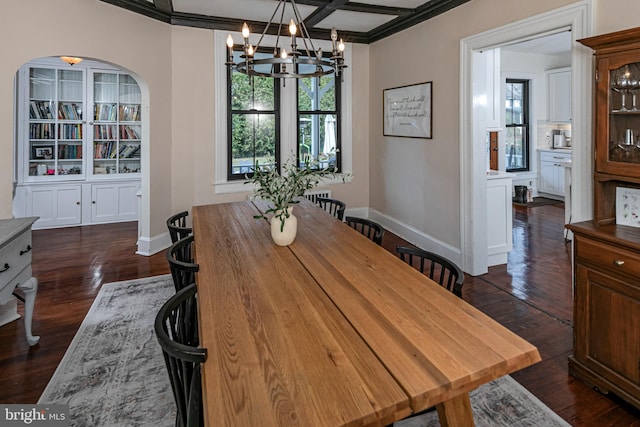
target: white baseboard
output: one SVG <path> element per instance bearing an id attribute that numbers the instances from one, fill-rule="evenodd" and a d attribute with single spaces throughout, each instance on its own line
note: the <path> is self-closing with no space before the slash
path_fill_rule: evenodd
<path id="1" fill-rule="evenodd" d="M 146 256 L 150 256 L 161 251 L 167 249 L 171 244 L 171 240 L 168 231 L 162 234 L 152 237 L 153 238 L 140 237 L 137 242 L 137 248 L 136 254 Z"/>
<path id="2" fill-rule="evenodd" d="M 461 253 L 460 249 L 451 246 L 415 228 L 387 215 L 381 213 L 373 209 L 361 208 L 365 211 L 367 211 L 367 215 L 360 215 L 380 223 L 386 229 L 418 247 L 438 254 L 452 261 L 458 265 L 461 265 Z"/>

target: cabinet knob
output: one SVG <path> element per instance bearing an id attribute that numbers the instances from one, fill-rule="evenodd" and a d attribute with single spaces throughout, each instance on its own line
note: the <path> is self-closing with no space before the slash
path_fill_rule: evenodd
<path id="1" fill-rule="evenodd" d="M 3 269 L 0 270 L 0 273 L 4 272 L 8 270 L 9 270 L 10 267 L 8 263 L 5 263 Z"/>
<path id="2" fill-rule="evenodd" d="M 79 200 L 78 202 L 77 200 L 76 205 L 80 205 L 81 204 Z"/>
<path id="3" fill-rule="evenodd" d="M 92 204 L 96 204 L 96 201 L 92 201 Z"/>
<path id="4" fill-rule="evenodd" d="M 615 260 L 614 263 L 614 265 L 619 267 L 623 265 L 624 265 L 625 261 L 623 260 Z"/>

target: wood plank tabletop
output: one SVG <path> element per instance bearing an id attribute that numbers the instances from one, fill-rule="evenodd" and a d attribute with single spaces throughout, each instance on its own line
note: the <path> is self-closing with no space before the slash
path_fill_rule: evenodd
<path id="1" fill-rule="evenodd" d="M 294 208 L 293 213 L 298 219 L 298 233 L 296 239 L 289 247 L 409 395 L 413 411 L 419 411 L 436 404 L 446 403 L 489 381 L 540 361 L 540 355 L 535 347 L 464 301 L 446 290 L 383 248 L 374 244 L 365 237 L 311 203 L 303 202 Z"/>
<path id="2" fill-rule="evenodd" d="M 201 266 L 197 276 L 201 345 L 208 349 L 208 358 L 203 367 L 203 388 L 206 425 L 212 426 L 225 425 L 244 426 L 323 426 L 384 425 L 408 415 L 410 411 L 408 397 L 388 371 L 289 248 L 275 246 L 271 240 L 268 222 L 253 217 L 258 212 L 250 202 L 193 207 L 196 262 Z"/>

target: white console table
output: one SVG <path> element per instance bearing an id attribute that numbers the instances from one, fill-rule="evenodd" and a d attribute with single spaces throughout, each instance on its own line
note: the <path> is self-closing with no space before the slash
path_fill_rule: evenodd
<path id="1" fill-rule="evenodd" d="M 39 217 L 24 218 L 0 220 L 0 307 L 6 311 L 15 311 L 15 305 L 7 306 L 12 302 L 16 302 L 12 294 L 17 287 L 24 292 L 25 298 L 24 321 L 27 340 L 30 346 L 37 344 L 40 337 L 32 335 L 31 330 L 33 310 L 37 291 L 37 280 L 32 276 L 31 259 L 32 242 L 31 237 L 31 226 Z M 13 318 L 9 317 L 10 321 L 19 317 L 16 312 Z"/>

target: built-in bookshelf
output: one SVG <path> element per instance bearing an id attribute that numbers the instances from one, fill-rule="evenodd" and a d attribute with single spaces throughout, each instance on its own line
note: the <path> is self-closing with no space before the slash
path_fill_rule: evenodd
<path id="1" fill-rule="evenodd" d="M 106 72 L 93 72 L 93 168 L 92 173 L 96 175 L 113 174 L 131 174 L 140 173 L 141 163 L 141 120 L 140 107 L 141 97 L 140 88 L 132 77 L 126 74 Z"/>
<path id="2" fill-rule="evenodd" d="M 133 77 L 112 65 L 88 59 L 72 66 L 55 57 L 36 59 L 22 66 L 17 76 L 17 97 L 18 115 L 16 134 L 16 183 L 13 201 L 13 215 L 17 217 L 39 216 L 33 229 L 137 220 L 140 198 L 142 139 L 142 115 L 140 86 Z"/>
<path id="3" fill-rule="evenodd" d="M 26 169 L 28 180 L 46 180 L 71 176 L 82 176 L 84 172 L 83 150 L 84 138 L 83 106 L 85 94 L 84 71 L 34 67 L 29 69 L 28 130 L 28 142 L 26 146 L 28 163 Z"/>

